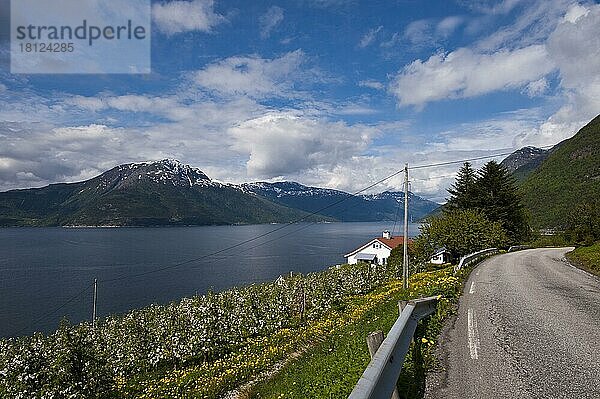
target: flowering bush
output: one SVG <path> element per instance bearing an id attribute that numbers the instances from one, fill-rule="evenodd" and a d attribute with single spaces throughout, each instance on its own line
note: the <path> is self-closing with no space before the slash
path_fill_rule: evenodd
<path id="1" fill-rule="evenodd" d="M 65 323 L 53 334 L 0 340 L 0 397 L 23 398 L 99 398 L 122 397 L 126 387 L 141 376 L 150 374 L 163 375 L 165 371 L 191 367 L 212 369 L 214 378 L 224 378 L 231 373 L 223 360 L 246 355 L 248 350 L 262 355 L 252 357 L 257 370 L 268 359 L 280 357 L 287 351 L 285 341 L 289 340 L 292 328 L 301 329 L 310 325 L 313 332 L 320 329 L 327 333 L 331 320 L 320 321 L 326 314 L 343 309 L 347 296 L 365 294 L 394 277 L 396 271 L 387 266 L 359 264 L 338 266 L 322 272 L 293 276 L 270 283 L 230 289 L 226 291 L 188 298 L 166 305 L 153 305 L 121 315 L 110 316 L 100 321 L 96 329 L 86 322 L 76 325 Z M 266 349 L 263 344 L 267 340 L 273 340 Z"/>

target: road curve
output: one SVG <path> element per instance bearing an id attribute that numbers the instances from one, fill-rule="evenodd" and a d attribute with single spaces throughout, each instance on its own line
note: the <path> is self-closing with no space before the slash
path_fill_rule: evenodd
<path id="1" fill-rule="evenodd" d="M 570 248 L 555 249 L 535 249 L 499 255 L 482 262 L 471 274 L 459 303 L 458 317 L 440 339 L 442 363 L 445 370 L 429 379 L 425 398 L 600 398 L 600 279 L 571 266 L 563 256 Z"/>

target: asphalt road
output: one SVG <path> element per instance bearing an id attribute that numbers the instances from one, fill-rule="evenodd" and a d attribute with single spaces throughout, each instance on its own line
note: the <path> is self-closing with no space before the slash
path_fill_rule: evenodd
<path id="1" fill-rule="evenodd" d="M 499 255 L 482 262 L 471 274 L 460 302 L 457 319 L 441 336 L 442 363 L 446 370 L 428 381 L 426 398 L 600 398 L 600 279 L 573 267 L 565 260 L 564 255 L 570 248 L 556 249 L 535 249 Z"/>

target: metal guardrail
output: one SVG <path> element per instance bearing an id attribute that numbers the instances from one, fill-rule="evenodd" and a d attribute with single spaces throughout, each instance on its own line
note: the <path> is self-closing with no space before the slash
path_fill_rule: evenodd
<path id="1" fill-rule="evenodd" d="M 402 369 L 403 363 L 419 320 L 435 312 L 437 303 L 440 297 L 436 296 L 409 301 L 392 327 L 388 335 L 372 358 L 369 364 L 350 395 L 348 399 L 371 399 L 390 398 L 395 388 Z"/>
<path id="2" fill-rule="evenodd" d="M 509 247 L 508 252 L 513 252 L 521 250 L 529 249 L 533 248 L 531 246 L 523 245 L 517 245 Z"/>
<path id="3" fill-rule="evenodd" d="M 489 248 L 462 257 L 460 260 L 458 265 L 454 267 L 454 273 L 461 269 L 476 261 L 480 260 L 481 258 L 489 256 L 498 253 L 498 248 Z"/>

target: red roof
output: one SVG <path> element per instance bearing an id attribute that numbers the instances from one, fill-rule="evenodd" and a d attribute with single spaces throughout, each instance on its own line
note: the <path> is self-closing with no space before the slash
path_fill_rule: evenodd
<path id="1" fill-rule="evenodd" d="M 403 244 L 404 242 L 404 237 L 402 236 L 396 236 L 398 237 L 393 237 L 390 239 L 382 238 L 378 237 L 377 240 L 378 240 L 390 248 L 393 249 L 398 246 Z M 410 238 L 407 243 L 411 243 L 412 241 Z"/>

